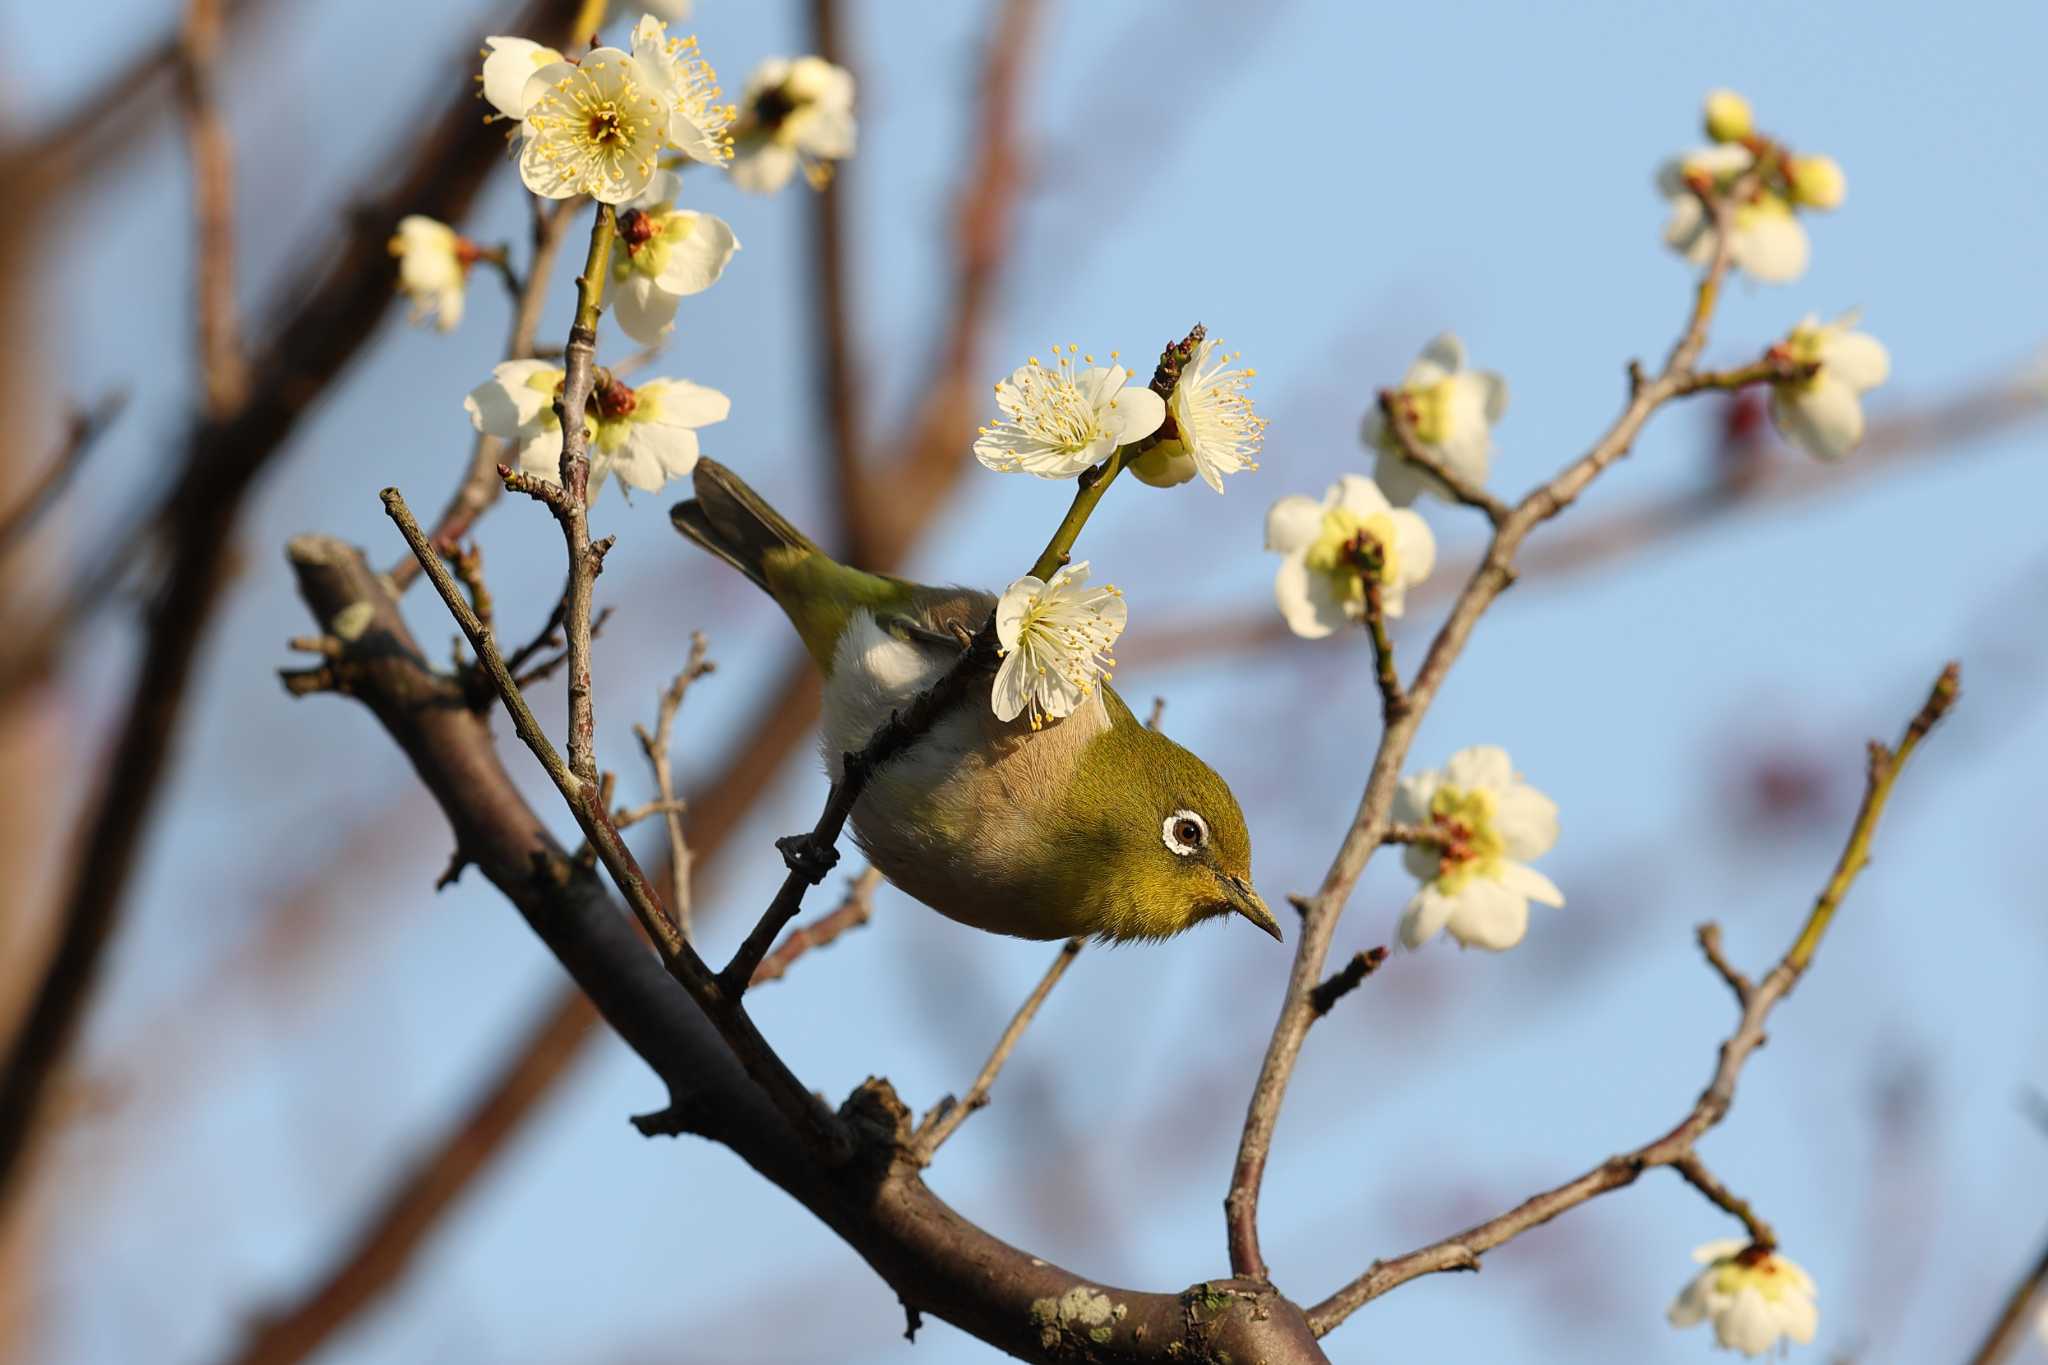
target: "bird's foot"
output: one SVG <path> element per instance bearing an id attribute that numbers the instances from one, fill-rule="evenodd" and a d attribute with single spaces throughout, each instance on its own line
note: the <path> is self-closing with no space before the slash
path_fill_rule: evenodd
<path id="1" fill-rule="evenodd" d="M 831 844 L 820 841 L 811 832 L 779 838 L 775 845 L 782 854 L 787 868 L 813 885 L 820 884 L 839 861 L 839 854 Z"/>

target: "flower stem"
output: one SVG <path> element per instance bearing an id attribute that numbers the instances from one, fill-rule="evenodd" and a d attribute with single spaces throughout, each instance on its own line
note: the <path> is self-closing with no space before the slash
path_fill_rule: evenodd
<path id="1" fill-rule="evenodd" d="M 1121 447 L 1112 453 L 1108 460 L 1080 476 L 1078 489 L 1067 513 L 1030 571 L 1031 575 L 1047 582 L 1059 568 L 1070 562 L 1072 548 L 1081 530 L 1111 483 L 1124 468 L 1126 453 L 1133 447 Z"/>

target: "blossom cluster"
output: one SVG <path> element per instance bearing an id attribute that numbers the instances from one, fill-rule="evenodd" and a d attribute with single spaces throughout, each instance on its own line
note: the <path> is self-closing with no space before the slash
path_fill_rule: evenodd
<path id="1" fill-rule="evenodd" d="M 721 103 L 717 76 L 692 37 L 671 37 L 666 21 L 688 15 L 684 0 L 659 0 L 633 25 L 626 47 L 597 46 L 577 57 L 516 35 L 487 37 L 477 78 L 480 96 L 508 125 L 523 184 L 543 200 L 593 199 L 614 214 L 604 302 L 628 339 L 654 349 L 671 339 L 682 300 L 707 290 L 721 278 L 741 246 L 729 223 L 714 214 L 681 206 L 685 167 L 724 171 L 741 190 L 760 194 L 781 188 L 800 164 L 813 185 L 823 185 L 831 163 L 851 155 L 856 141 L 853 80 L 845 70 L 814 56 L 764 59 L 738 105 Z M 726 418 L 731 405 L 723 393 L 687 380 L 662 378 L 628 384 L 623 369 L 600 369 L 584 414 L 593 493 L 615 473 L 623 486 L 650 491 L 689 473 L 699 457 L 697 430 Z M 557 480 L 563 439 L 559 399 L 566 371 L 547 360 L 514 356 L 468 394 L 463 405 L 477 431 L 509 443 L 520 472 L 545 480 Z M 414 318 L 452 331 L 464 316 L 468 280 L 477 261 L 494 260 L 512 278 L 505 248 L 485 248 L 443 223 L 416 214 L 401 221 L 389 245 Z"/>

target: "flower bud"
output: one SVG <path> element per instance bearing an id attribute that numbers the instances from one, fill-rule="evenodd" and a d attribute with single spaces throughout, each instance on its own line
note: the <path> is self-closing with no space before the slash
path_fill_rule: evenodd
<path id="1" fill-rule="evenodd" d="M 1825 156 L 1799 156 L 1791 159 L 1786 168 L 1787 178 L 1796 203 L 1804 207 L 1822 210 L 1837 209 L 1843 201 L 1846 189 L 1845 174 L 1833 158 Z"/>
<path id="2" fill-rule="evenodd" d="M 1748 100 L 1730 89 L 1715 89 L 1707 95 L 1704 105 L 1704 120 L 1707 135 L 1717 143 L 1736 143 L 1750 137 L 1754 130 L 1752 110 Z"/>

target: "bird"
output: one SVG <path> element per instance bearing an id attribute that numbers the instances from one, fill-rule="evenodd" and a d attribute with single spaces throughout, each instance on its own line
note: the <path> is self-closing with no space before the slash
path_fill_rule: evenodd
<path id="1" fill-rule="evenodd" d="M 1236 915 L 1281 940 L 1281 927 L 1251 885 L 1250 837 L 1241 808 L 1225 781 L 1197 756 L 1147 725 L 1104 682 L 1069 716 L 1040 728 L 994 715 L 986 686 L 971 690 L 906 751 L 872 771 L 849 815 L 855 841 L 875 868 L 900 889 L 951 920 L 993 933 L 1038 940 L 1084 937 L 1113 942 L 1166 939 L 1204 921 Z M 672 508 L 671 521 L 681 534 L 743 574 L 781 606 L 824 679 L 821 745 L 829 777 L 839 779 L 845 757 L 944 675 L 997 604 L 995 595 L 977 589 L 923 585 L 839 563 L 787 521 L 728 467 L 701 457 L 692 472 L 695 497 Z"/>

